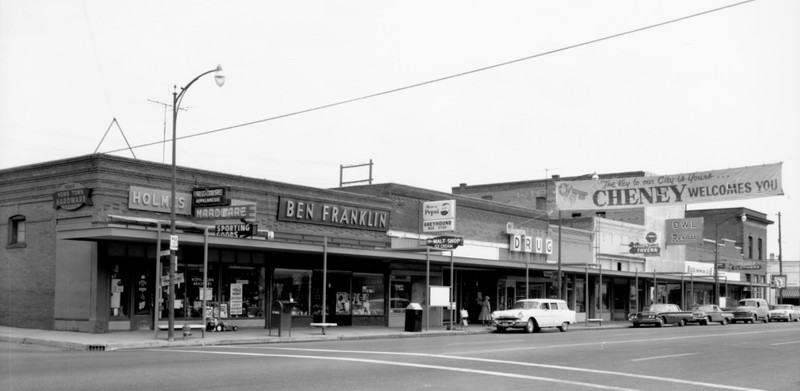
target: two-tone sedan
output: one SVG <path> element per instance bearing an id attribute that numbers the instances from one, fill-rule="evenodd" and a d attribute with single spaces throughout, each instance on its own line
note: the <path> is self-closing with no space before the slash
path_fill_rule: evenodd
<path id="1" fill-rule="evenodd" d="M 654 304 L 646 306 L 639 312 L 630 316 L 629 319 L 632 323 L 633 327 L 638 327 L 642 325 L 652 325 L 658 327 L 668 324 L 676 324 L 682 327 L 692 315 L 688 312 L 682 311 L 678 305 L 674 304 L 665 304 Z"/>
<path id="2" fill-rule="evenodd" d="M 793 305 L 787 304 L 780 304 L 771 306 L 769 313 L 769 321 L 786 321 L 790 322 L 795 321 L 800 321 L 800 308 Z"/>
<path id="3" fill-rule="evenodd" d="M 707 325 L 710 323 L 718 322 L 722 325 L 728 324 L 733 318 L 733 314 L 720 308 L 719 306 L 711 304 L 705 304 L 701 305 L 695 305 L 691 307 L 691 318 L 687 318 L 687 323 L 698 323 L 701 325 Z"/>

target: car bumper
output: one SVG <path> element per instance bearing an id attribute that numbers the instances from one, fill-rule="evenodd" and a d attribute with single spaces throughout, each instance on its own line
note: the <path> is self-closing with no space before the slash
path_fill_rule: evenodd
<path id="1" fill-rule="evenodd" d="M 790 318 L 789 314 L 770 314 L 770 319 L 773 320 L 789 320 Z"/>
<path id="2" fill-rule="evenodd" d="M 649 318 L 645 319 L 635 319 L 631 321 L 634 325 L 658 325 L 663 324 L 663 323 L 660 318 L 654 318 L 652 319 Z"/>
<path id="3" fill-rule="evenodd" d="M 494 325 L 498 327 L 505 328 L 521 328 L 526 326 L 527 322 L 528 321 L 513 319 L 494 319 Z"/>

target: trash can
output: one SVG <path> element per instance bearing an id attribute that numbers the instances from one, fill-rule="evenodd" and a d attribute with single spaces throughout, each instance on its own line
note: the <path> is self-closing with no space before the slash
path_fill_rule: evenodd
<path id="1" fill-rule="evenodd" d="M 422 316 L 422 308 L 420 304 L 416 303 L 410 303 L 405 310 L 405 332 L 421 332 Z"/>
<path id="2" fill-rule="evenodd" d="M 274 301 L 271 309 L 269 334 L 271 337 L 273 328 L 277 328 L 277 334 L 280 338 L 284 332 L 287 333 L 287 336 L 291 336 L 292 311 L 296 303 L 292 301 Z"/>

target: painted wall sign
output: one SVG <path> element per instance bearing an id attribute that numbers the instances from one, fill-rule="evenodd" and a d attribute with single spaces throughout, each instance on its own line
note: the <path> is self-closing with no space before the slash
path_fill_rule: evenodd
<path id="1" fill-rule="evenodd" d="M 129 202 L 128 209 L 142 210 L 163 213 L 170 213 L 170 205 L 171 191 L 167 190 L 154 189 L 135 186 L 130 186 L 129 191 Z M 190 205 L 191 195 L 187 193 L 176 192 L 176 214 L 183 215 L 191 215 Z"/>
<path id="2" fill-rule="evenodd" d="M 53 193 L 54 203 L 54 209 L 61 208 L 67 210 L 76 210 L 85 205 L 92 205 L 91 195 L 92 189 L 86 188 L 82 185 L 77 183 L 68 183 L 59 187 L 57 191 Z"/>
<path id="3" fill-rule="evenodd" d="M 214 187 L 210 187 L 194 188 L 192 191 L 192 204 L 197 207 L 200 206 L 224 206 L 231 205 L 231 186 L 216 186 Z"/>
<path id="4" fill-rule="evenodd" d="M 385 210 L 373 209 L 347 205 L 301 199 L 285 197 L 279 197 L 278 220 L 283 221 L 326 225 L 347 228 L 387 231 L 389 222 L 389 212 Z"/>
<path id="5" fill-rule="evenodd" d="M 703 237 L 704 219 L 701 217 L 695 218 L 669 219 L 665 220 L 666 228 L 665 226 L 666 245 L 676 245 L 699 244 L 703 244 Z"/>
<path id="6" fill-rule="evenodd" d="M 771 196 L 783 195 L 782 184 L 782 162 L 777 164 L 680 174 L 656 176 L 556 182 L 556 203 L 559 210 L 584 210 L 611 209 L 706 202 L 747 199 Z"/>

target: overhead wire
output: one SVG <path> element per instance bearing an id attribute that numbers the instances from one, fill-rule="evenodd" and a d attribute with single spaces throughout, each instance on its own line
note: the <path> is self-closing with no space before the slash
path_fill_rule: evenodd
<path id="1" fill-rule="evenodd" d="M 445 81 L 510 65 L 558 53 L 644 31 L 732 8 L 756 1 L 757 0 L 746 0 L 719 7 L 650 25 L 567 46 L 507 61 L 433 79 L 375 93 L 297 111 L 283 114 L 276 116 L 188 135 L 176 137 L 176 140 L 182 140 L 225 131 L 290 117 L 373 98 Z M 164 140 L 133 146 L 139 148 L 161 144 L 166 142 Z M 120 152 L 126 149 L 117 149 L 106 153 Z"/>

